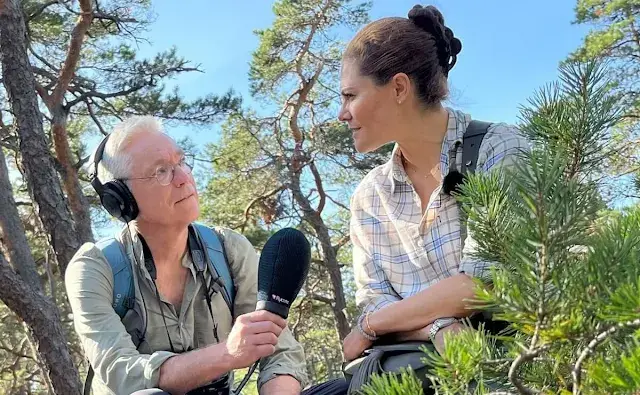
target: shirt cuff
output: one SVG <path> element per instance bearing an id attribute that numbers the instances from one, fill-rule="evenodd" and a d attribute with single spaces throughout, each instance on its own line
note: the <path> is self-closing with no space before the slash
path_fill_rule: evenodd
<path id="1" fill-rule="evenodd" d="M 390 295 L 383 295 L 372 300 L 362 309 L 362 314 L 371 313 L 379 310 L 400 300 L 400 299 L 394 296 Z"/>
<path id="2" fill-rule="evenodd" d="M 170 358 L 177 355 L 177 354 L 167 351 L 160 351 L 152 353 L 148 360 L 144 370 L 145 382 L 145 388 L 158 388 L 160 372 L 160 368 L 163 363 Z"/>
<path id="3" fill-rule="evenodd" d="M 265 383 L 274 378 L 281 375 L 287 375 L 291 376 L 297 380 L 300 384 L 301 388 L 303 388 L 307 385 L 306 381 L 306 371 L 299 369 L 292 369 L 291 367 L 287 367 L 280 364 L 274 364 L 276 365 L 270 366 L 260 372 L 257 382 L 258 389 L 260 389 Z M 305 369 L 304 365 L 301 369 Z"/>

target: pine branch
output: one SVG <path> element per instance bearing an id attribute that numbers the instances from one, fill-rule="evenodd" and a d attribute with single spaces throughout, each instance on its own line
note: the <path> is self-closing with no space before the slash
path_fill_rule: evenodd
<path id="1" fill-rule="evenodd" d="M 519 355 L 513 362 L 510 368 L 508 373 L 508 377 L 510 381 L 518 390 L 522 394 L 531 395 L 535 395 L 540 393 L 540 391 L 531 389 L 525 386 L 517 375 L 519 370 L 520 366 L 526 362 L 532 361 L 542 353 L 550 348 L 549 344 L 542 346 L 535 349 L 529 350 Z"/>
<path id="2" fill-rule="evenodd" d="M 620 330 L 632 328 L 630 329 L 640 328 L 640 318 L 633 320 L 616 324 L 610 327 L 593 338 L 585 348 L 581 352 L 572 370 L 573 388 L 573 395 L 579 395 L 581 392 L 581 367 L 587 357 L 593 353 L 596 347 Z"/>

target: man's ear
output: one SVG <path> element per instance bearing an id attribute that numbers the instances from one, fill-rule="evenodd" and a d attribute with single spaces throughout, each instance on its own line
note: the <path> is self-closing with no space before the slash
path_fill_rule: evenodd
<path id="1" fill-rule="evenodd" d="M 410 96 L 413 87 L 410 78 L 404 73 L 398 73 L 392 77 L 391 83 L 393 88 L 394 100 L 399 104 L 405 103 Z"/>

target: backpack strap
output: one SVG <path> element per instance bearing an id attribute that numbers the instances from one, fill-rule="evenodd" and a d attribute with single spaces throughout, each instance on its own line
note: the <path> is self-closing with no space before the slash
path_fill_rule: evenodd
<path id="1" fill-rule="evenodd" d="M 120 318 L 123 319 L 127 312 L 135 306 L 135 293 L 134 282 L 131 263 L 126 254 L 121 243 L 114 237 L 99 240 L 96 244 L 100 249 L 104 255 L 112 270 L 114 281 L 112 306 Z"/>
<path id="2" fill-rule="evenodd" d="M 235 288 L 232 275 L 231 274 L 225 249 L 220 236 L 214 229 L 202 224 L 194 223 L 194 228 L 199 236 L 205 248 L 204 252 L 208 262 L 214 284 L 222 282 L 222 287 L 220 290 L 224 299 L 227 304 L 232 315 L 235 297 Z"/>
<path id="3" fill-rule="evenodd" d="M 96 246 L 101 250 L 111 268 L 113 275 L 113 294 L 112 307 L 122 321 L 134 344 L 137 348 L 143 340 L 145 324 L 136 321 L 144 318 L 141 312 L 137 314 L 137 319 L 126 313 L 136 308 L 135 295 L 135 289 L 132 265 L 124 250 L 122 243 L 114 237 L 109 237 L 96 242 Z M 90 363 L 85 381 L 83 395 L 89 395 L 94 375 L 94 371 Z"/>
<path id="4" fill-rule="evenodd" d="M 461 171 L 464 176 L 467 172 L 473 174 L 476 168 L 479 155 L 479 150 L 484 137 L 492 123 L 472 120 L 467 127 L 464 133 L 463 138 L 462 165 Z"/>
<path id="5" fill-rule="evenodd" d="M 492 123 L 480 121 L 472 120 L 467 127 L 463 135 L 462 150 L 462 161 L 461 172 L 464 176 L 475 173 L 478 160 L 480 147 L 484 137 Z M 467 234 L 467 225 L 466 216 L 462 208 L 460 211 L 461 225 L 460 229 L 461 247 L 462 251 L 464 248 L 464 244 Z"/>

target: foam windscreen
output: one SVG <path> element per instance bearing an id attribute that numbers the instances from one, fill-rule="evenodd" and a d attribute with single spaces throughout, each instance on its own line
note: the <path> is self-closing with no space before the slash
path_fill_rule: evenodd
<path id="1" fill-rule="evenodd" d="M 308 274 L 311 256 L 310 244 L 302 232 L 292 228 L 285 228 L 280 230 L 267 240 L 260 256 L 258 274 L 258 295 L 257 310 L 266 310 L 276 314 L 286 319 L 291 304 L 297 296 Z"/>

